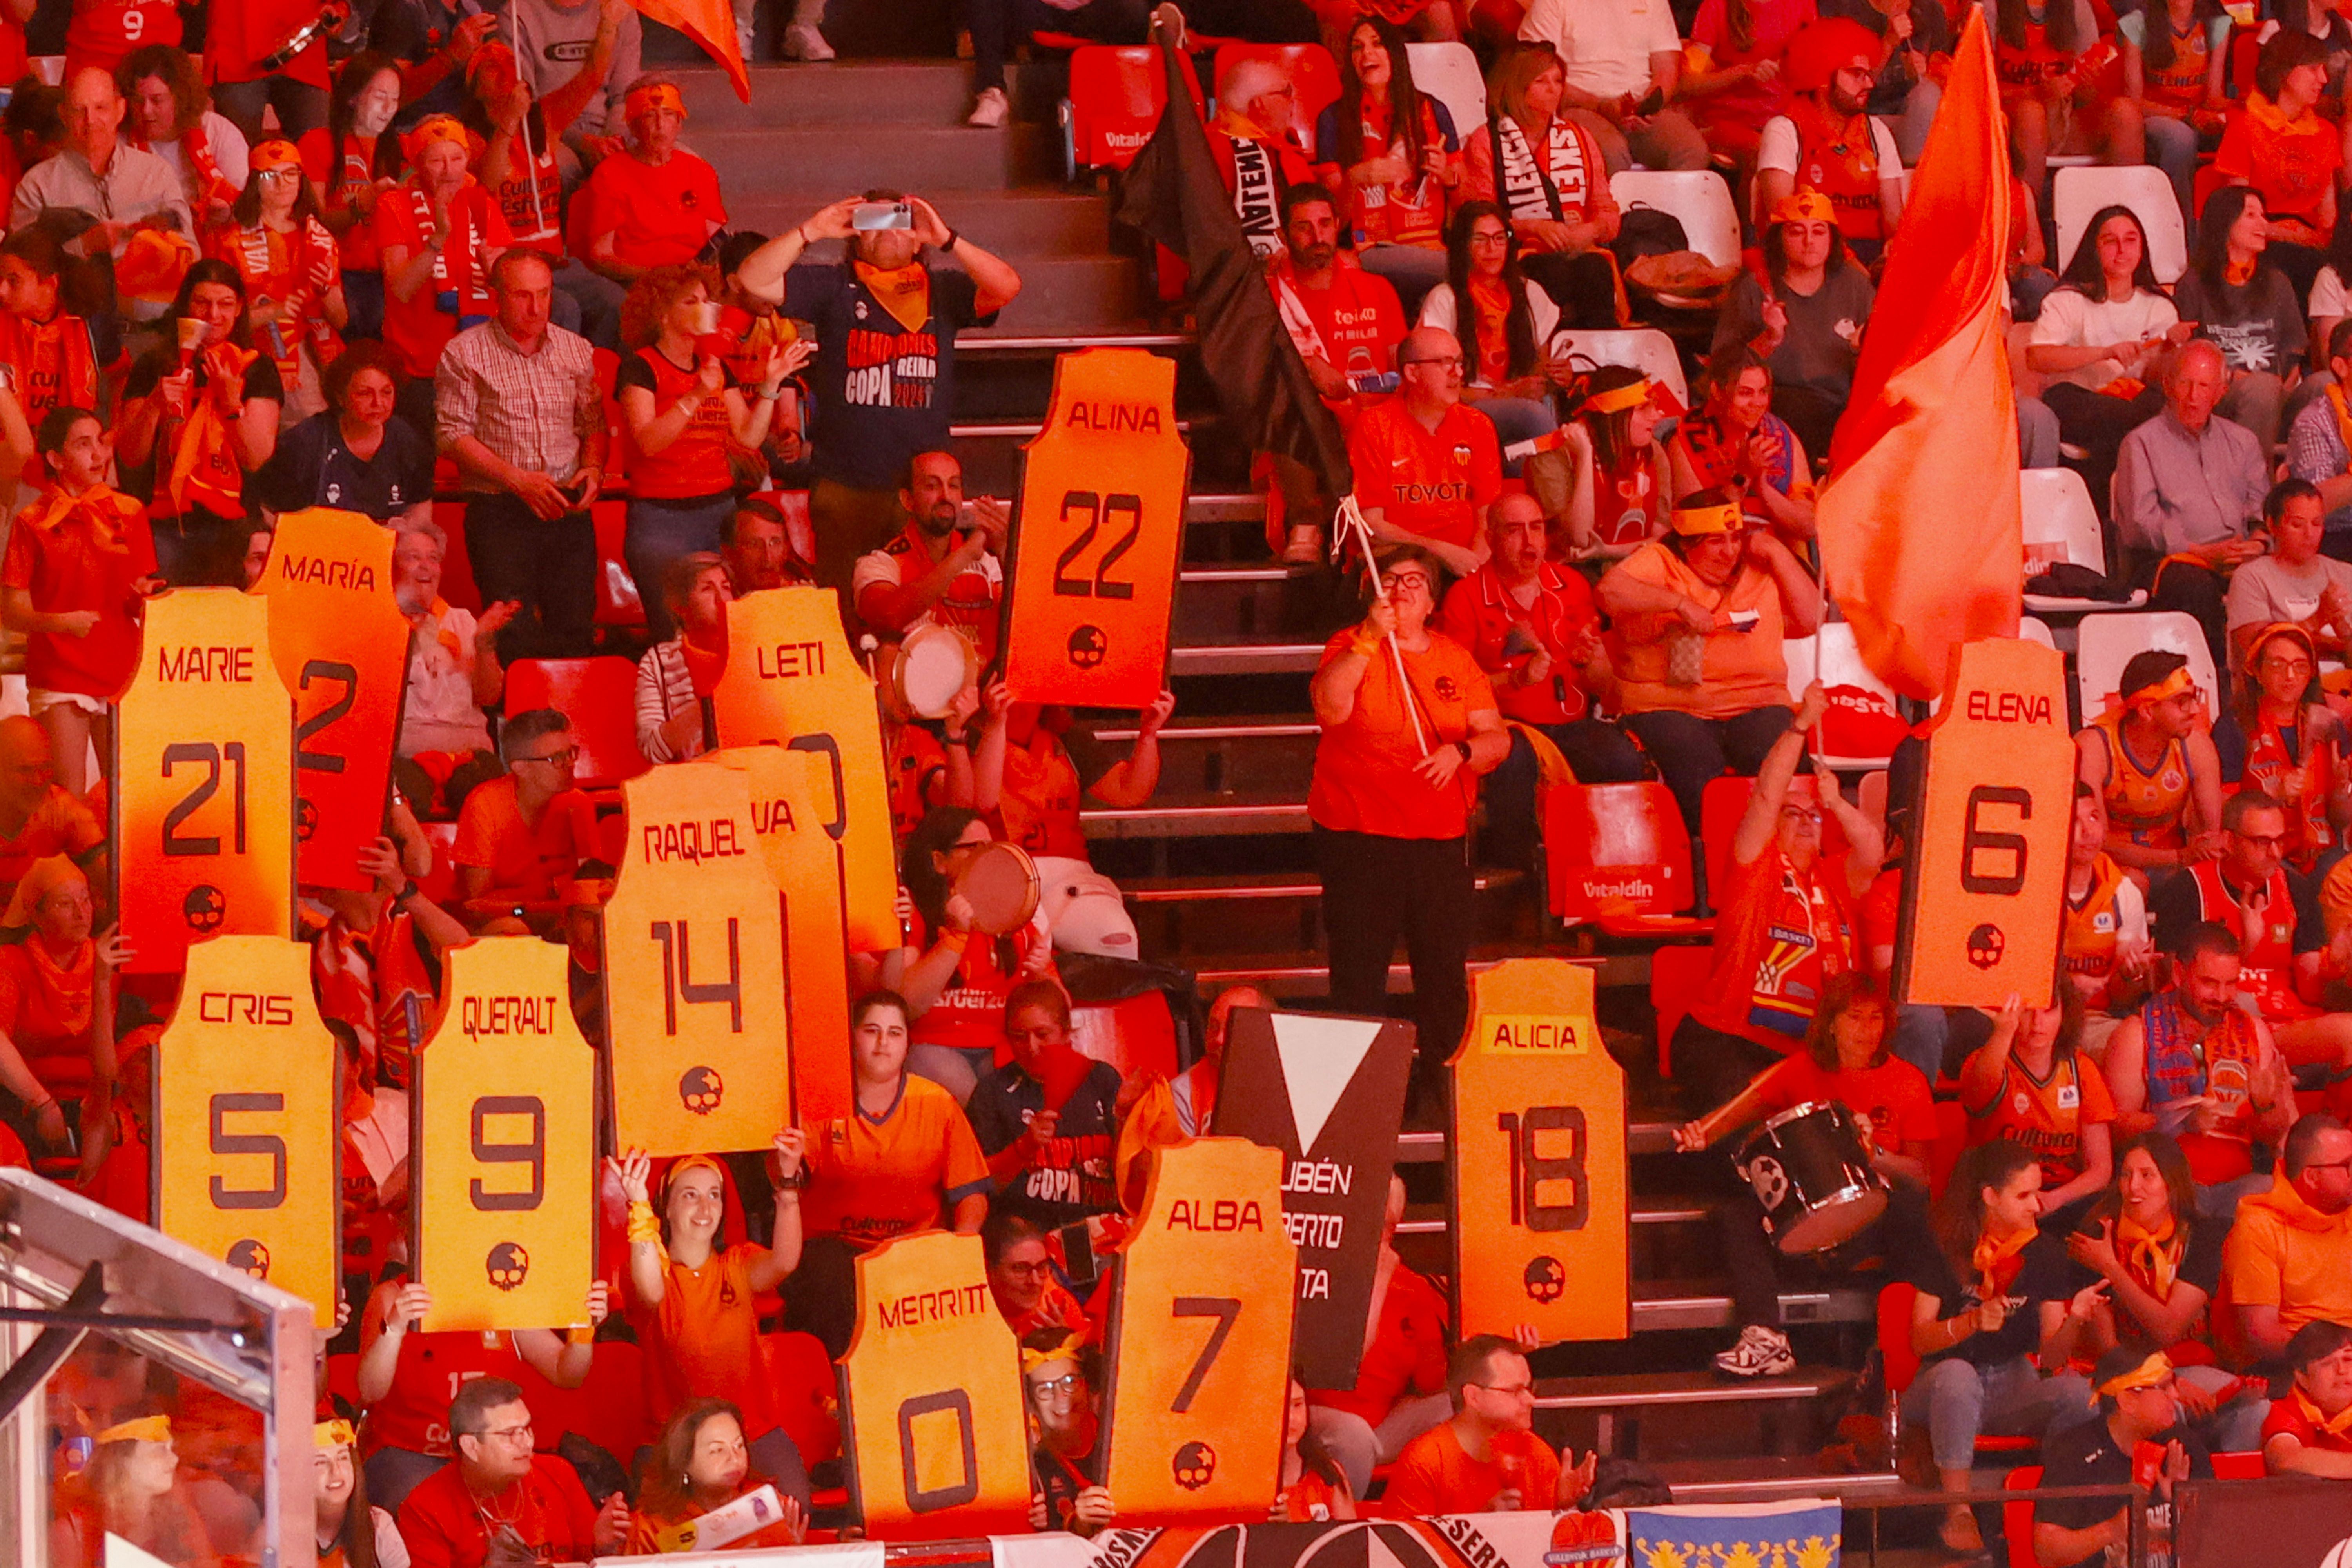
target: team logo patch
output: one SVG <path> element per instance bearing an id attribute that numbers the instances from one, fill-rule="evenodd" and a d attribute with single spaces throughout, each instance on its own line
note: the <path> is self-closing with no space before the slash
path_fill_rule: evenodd
<path id="1" fill-rule="evenodd" d="M 2178 790 L 2185 786 L 2186 781 L 2184 775 L 2176 768 L 2167 768 L 2159 776 L 2158 783 L 2168 791 Z"/>
<path id="2" fill-rule="evenodd" d="M 717 1070 L 706 1066 L 697 1066 L 688 1068 L 678 1080 L 678 1091 L 683 1107 L 697 1115 L 709 1115 L 719 1108 L 724 1094 L 723 1081 Z"/>
<path id="3" fill-rule="evenodd" d="M 1561 1264 L 1552 1257 L 1539 1254 L 1528 1262 L 1523 1275 L 1524 1285 L 1529 1298 L 1539 1304 L 1547 1305 L 1558 1300 L 1565 1290 L 1565 1272 Z"/>
<path id="4" fill-rule="evenodd" d="M 518 1243 L 499 1242 L 491 1248 L 486 1258 L 486 1270 L 488 1282 L 500 1290 L 511 1292 L 521 1285 L 528 1275 L 530 1261 L 527 1250 Z"/>
<path id="5" fill-rule="evenodd" d="M 1461 465 L 1467 465 L 1472 459 L 1472 449 L 1468 444 L 1458 444 L 1452 448 L 1452 458 L 1454 463 Z"/>
<path id="6" fill-rule="evenodd" d="M 270 1266 L 270 1255 L 267 1247 L 257 1239 L 239 1239 L 230 1247 L 225 1258 L 226 1264 L 257 1280 L 267 1280 Z"/>
<path id="7" fill-rule="evenodd" d="M 1973 928 L 1967 940 L 1966 950 L 1968 960 L 1981 970 L 1990 970 L 2000 962 L 2005 947 L 2005 938 L 1999 927 L 1988 922 Z"/>
<path id="8" fill-rule="evenodd" d="M 2079 1108 L 2080 1093 L 2078 1085 L 2069 1083 L 2059 1087 L 2056 1097 L 2056 1104 L 2060 1110 L 2074 1110 Z"/>
<path id="9" fill-rule="evenodd" d="M 1094 668 L 1102 663 L 1108 652 L 1108 638 L 1100 628 L 1091 625 L 1081 625 L 1073 630 L 1068 637 L 1066 651 L 1071 663 L 1080 668 Z"/>
<path id="10" fill-rule="evenodd" d="M 1207 1442 L 1193 1440 L 1182 1444 L 1174 1454 L 1171 1463 L 1172 1475 L 1177 1483 L 1185 1489 L 1197 1491 L 1208 1486 L 1213 1478 L 1218 1457 Z"/>
<path id="11" fill-rule="evenodd" d="M 1458 683 L 1450 676 L 1441 675 L 1434 679 L 1433 688 L 1439 700 L 1451 702 L 1457 700 L 1460 694 Z"/>
<path id="12" fill-rule="evenodd" d="M 200 933 L 209 933 L 218 929 L 226 920 L 226 898 L 220 889 L 209 884 L 200 884 L 189 890 L 183 900 L 182 912 L 189 930 Z"/>

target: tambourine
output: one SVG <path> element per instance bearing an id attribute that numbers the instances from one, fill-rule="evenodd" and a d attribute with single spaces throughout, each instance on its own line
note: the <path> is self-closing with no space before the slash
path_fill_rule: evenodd
<path id="1" fill-rule="evenodd" d="M 288 66 L 319 38 L 338 30 L 350 20 L 352 13 L 349 0 L 327 0 L 317 16 L 290 34 L 259 62 L 265 72 L 275 72 Z"/>
<path id="2" fill-rule="evenodd" d="M 951 711 L 957 696 L 976 680 L 981 668 L 978 652 L 971 641 L 951 627 L 931 623 L 914 627 L 902 640 L 891 677 L 904 710 L 925 719 L 942 719 Z"/>
<path id="3" fill-rule="evenodd" d="M 1041 877 L 1032 858 L 1017 845 L 999 841 L 979 847 L 954 879 L 953 890 L 971 906 L 973 928 L 992 937 L 1007 934 L 1028 923 L 1037 911 L 1042 891 Z"/>

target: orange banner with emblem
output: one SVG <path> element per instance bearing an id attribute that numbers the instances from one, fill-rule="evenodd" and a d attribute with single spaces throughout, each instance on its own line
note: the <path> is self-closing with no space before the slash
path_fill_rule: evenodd
<path id="1" fill-rule="evenodd" d="M 391 578 L 393 531 L 357 512 L 310 507 L 279 515 L 268 563 L 252 592 L 268 599 L 270 647 L 280 678 L 295 700 L 298 867 L 300 882 L 327 887 L 362 889 L 371 882 L 357 866 L 357 853 L 382 834 L 391 785 L 391 763 L 404 697 L 411 629 L 394 597 Z"/>
<path id="2" fill-rule="evenodd" d="M 858 1311 L 854 1335 L 841 1363 L 842 1406 L 856 1510 L 869 1537 L 894 1541 L 960 1538 L 1025 1531 L 1030 1495 L 1030 1458 L 1017 1342 L 991 1296 L 980 1237 L 934 1230 L 892 1238 L 856 1258 Z"/>
<path id="3" fill-rule="evenodd" d="M 1260 1515 L 1277 1490 L 1291 1354 L 1297 1256 L 1282 1221 L 1281 1152 L 1240 1139 L 1211 1137 L 1159 1150 L 1139 1221 L 1119 1256 L 1107 1336 L 1102 1481 L 1118 1503 L 1122 1523 L 1204 1515 Z"/>
<path id="4" fill-rule="evenodd" d="M 292 707 L 270 656 L 268 604 L 232 588 L 182 588 L 148 601 L 140 669 L 116 708 L 111 823 L 122 933 L 134 946 L 129 973 L 178 973 L 189 943 L 220 934 L 291 936 L 295 871 Z"/>
<path id="5" fill-rule="evenodd" d="M 1630 1331 L 1630 1221 L 1624 1076 L 1603 1046 L 1594 1013 L 1594 975 L 1590 968 L 1562 960 L 1517 959 L 1472 973 L 1472 1013 L 1463 1043 L 1451 1063 L 1454 1120 L 1448 1152 L 1459 1332 L 1511 1334 L 1529 1324 L 1545 1342 L 1626 1338 Z"/>
<path id="6" fill-rule="evenodd" d="M 571 1013 L 564 948 L 530 937 L 483 937 L 446 953 L 444 1016 L 413 1068 L 411 1183 L 416 1279 L 433 1292 L 425 1331 L 583 1327 L 594 1244 L 594 1063 Z"/>
<path id="7" fill-rule="evenodd" d="M 848 1116 L 854 1107 L 848 1031 L 849 991 L 846 909 L 838 845 L 825 830 L 835 796 L 830 758 L 823 753 L 763 744 L 709 752 L 706 761 L 742 773 L 749 784 L 751 819 L 775 883 L 784 889 L 783 964 L 795 1118 L 803 1124 Z"/>
<path id="8" fill-rule="evenodd" d="M 729 662 L 711 697 L 719 742 L 730 748 L 773 742 L 818 756 L 825 764 L 826 798 L 818 823 L 835 847 L 852 951 L 874 952 L 902 942 L 896 908 L 898 877 L 874 682 L 856 658 L 843 632 L 838 597 L 831 589 L 811 588 L 766 589 L 733 601 L 729 609 Z"/>
<path id="9" fill-rule="evenodd" d="M 1175 588 L 1182 548 L 1190 457 L 1177 425 L 1174 399 L 1176 361 L 1141 349 L 1092 348 L 1059 355 L 1045 427 L 1025 447 L 1008 567 L 1005 680 L 1022 701 L 1139 710 L 1150 705 L 1165 685 Z"/>
<path id="10" fill-rule="evenodd" d="M 603 912 L 604 967 L 615 1147 L 662 1155 L 763 1149 L 792 1119 L 792 1064 L 783 970 L 782 899 L 752 824 L 748 778 L 732 769 L 687 765 L 656 769 L 623 784 L 627 834 L 615 889 Z"/>
<path id="11" fill-rule="evenodd" d="M 228 935 L 191 945 L 177 1008 L 154 1049 L 151 1208 L 158 1229 L 213 1258 L 312 1302 L 320 1329 L 332 1330 L 340 1266 L 339 1073 L 335 1042 L 320 1022 L 312 994 L 308 945 L 279 937 Z"/>
<path id="12" fill-rule="evenodd" d="M 1945 699 L 1931 726 L 1898 919 L 1894 974 L 1895 994 L 1903 1002 L 1924 1005 L 2000 1007 L 2012 993 L 2036 1007 L 2051 1005 L 2059 965 L 2077 763 L 2068 729 L 2063 659 L 2056 651 L 2023 638 L 1971 641 L 1955 649 Z"/>

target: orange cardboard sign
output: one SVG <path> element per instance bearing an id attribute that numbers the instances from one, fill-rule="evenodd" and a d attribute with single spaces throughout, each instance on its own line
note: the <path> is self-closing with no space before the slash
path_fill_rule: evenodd
<path id="1" fill-rule="evenodd" d="M 267 602 L 229 588 L 183 588 L 149 601 L 139 670 L 115 710 L 112 827 L 122 933 L 134 946 L 131 973 L 178 973 L 189 942 L 225 933 L 290 937 L 295 874 L 292 706 L 271 659 Z"/>
<path id="2" fill-rule="evenodd" d="M 2000 1007 L 2012 993 L 2034 1007 L 2051 1005 L 2058 969 L 2077 763 L 2067 724 L 2063 660 L 2054 650 L 2024 639 L 2000 638 L 1969 642 L 1955 649 L 1946 696 L 1931 731 L 1899 912 L 1894 973 L 1895 994 L 1901 1002 L 1927 1005 Z"/>
<path id="3" fill-rule="evenodd" d="M 845 900 L 848 939 L 853 951 L 870 952 L 898 946 L 902 940 L 896 910 L 897 869 L 875 688 L 842 633 L 838 596 L 829 588 L 767 589 L 733 601 L 729 609 L 730 658 L 712 699 L 719 743 L 733 747 L 775 742 L 821 757 L 826 767 L 826 798 L 818 823 L 835 847 Z"/>
<path id="4" fill-rule="evenodd" d="M 1258 1516 L 1277 1490 L 1291 1353 L 1297 1256 L 1283 1222 L 1280 1151 L 1239 1139 L 1212 1136 L 1159 1150 L 1140 1218 L 1119 1258 L 1107 1334 L 1103 1480 L 1127 1522 L 1206 1514 Z"/>
<path id="5" fill-rule="evenodd" d="M 295 700 L 298 865 L 302 883 L 358 889 L 370 882 L 357 866 L 357 853 L 381 835 L 391 783 L 391 764 L 405 690 L 411 628 L 398 607 L 391 580 L 393 531 L 357 512 L 312 507 L 280 515 L 263 578 L 251 589 L 269 603 L 269 640 L 278 673 Z"/>
<path id="6" fill-rule="evenodd" d="M 1520 1324 L 1533 1325 L 1544 1342 L 1626 1338 L 1630 1331 L 1629 1200 L 1623 1074 L 1603 1047 L 1594 1013 L 1594 973 L 1563 960 L 1517 959 L 1472 973 L 1472 1014 L 1462 1046 L 1453 1059 L 1454 1123 L 1448 1148 L 1459 1332 L 1513 1334 Z"/>
<path id="7" fill-rule="evenodd" d="M 753 827 L 747 776 L 727 767 L 659 767 L 623 784 L 627 833 L 614 892 L 604 910 L 604 981 L 612 1042 L 610 1066 L 616 1147 L 667 1155 L 765 1148 L 791 1118 L 792 1078 L 782 953 L 782 900 Z"/>
<path id="8" fill-rule="evenodd" d="M 933 1540 L 1024 1531 L 1030 1498 L 1030 1460 L 1017 1342 L 990 1294 L 980 1238 L 935 1230 L 894 1237 L 855 1259 L 859 1317 L 841 1365 L 842 1404 L 856 1509 L 870 1539 Z"/>
<path id="9" fill-rule="evenodd" d="M 414 1066 L 411 1174 L 416 1278 L 433 1292 L 433 1309 L 422 1326 L 428 1331 L 584 1326 L 594 1242 L 594 1063 L 570 1009 L 564 948 L 530 937 L 485 937 L 447 952 L 444 1016 Z"/>
<path id="10" fill-rule="evenodd" d="M 1184 529 L 1190 455 L 1177 426 L 1174 398 L 1176 360 L 1139 349 L 1090 348 L 1058 356 L 1047 423 L 1025 448 L 1009 561 L 1005 679 L 1022 701 L 1129 709 L 1146 708 L 1162 689 L 1169 657 L 1171 620 Z"/>
<path id="11" fill-rule="evenodd" d="M 742 773 L 749 784 L 751 817 L 775 883 L 784 889 L 783 962 L 795 1115 L 803 1125 L 851 1114 L 853 1090 L 848 1033 L 849 991 L 845 899 L 842 881 L 843 856 L 825 828 L 835 799 L 831 758 L 823 752 L 764 744 L 710 752 L 706 760 Z"/>
<path id="12" fill-rule="evenodd" d="M 178 1006 L 154 1049 L 151 1208 L 160 1230 L 232 1267 L 311 1301 L 320 1329 L 332 1330 L 340 1264 L 339 1075 L 335 1041 L 321 1024 L 312 995 L 308 945 L 279 937 L 228 935 L 191 945 Z"/>

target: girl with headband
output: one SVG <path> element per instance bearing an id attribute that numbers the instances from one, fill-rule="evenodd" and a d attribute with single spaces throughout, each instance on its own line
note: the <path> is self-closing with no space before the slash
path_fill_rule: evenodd
<path id="1" fill-rule="evenodd" d="M 92 1456 L 81 1473 L 60 1483 L 58 1510 L 49 1531 L 51 1568 L 99 1568 L 106 1561 L 105 1538 L 115 1534 L 142 1551 L 179 1568 L 221 1568 L 204 1524 L 178 1480 L 180 1460 L 170 1419 L 160 1414 L 120 1421 L 95 1433 Z"/>
<path id="2" fill-rule="evenodd" d="M 315 1525 L 319 1568 L 406 1568 L 410 1557 L 392 1514 L 369 1503 L 364 1477 L 357 1459 L 355 1428 L 351 1421 L 339 1418 L 318 1422 L 314 1427 Z"/>
<path id="3" fill-rule="evenodd" d="M 1022 1342 L 1021 1369 L 1033 1437 L 1033 1475 L 1038 1489 L 1031 1506 L 1031 1524 L 1039 1531 L 1058 1530 L 1090 1538 L 1116 1521 L 1116 1503 L 1101 1481 L 1103 1458 L 1098 1402 L 1103 1373 L 1100 1352 L 1076 1334 L 1059 1329 L 1039 1329 Z"/>
<path id="4" fill-rule="evenodd" d="M 236 202 L 228 223 L 212 232 L 208 253 L 237 268 L 250 302 L 248 317 L 257 345 L 276 363 L 285 395 L 280 413 L 281 429 L 324 409 L 321 373 L 342 351 L 339 331 L 350 324 L 338 247 L 294 143 L 273 138 L 251 149 L 251 174 Z"/>
<path id="5" fill-rule="evenodd" d="M 1607 565 L 1665 533 L 1671 505 L 1671 472 L 1666 452 L 1656 433 L 1665 416 L 1662 389 L 1639 370 L 1612 365 L 1596 368 L 1582 383 L 1582 396 L 1561 428 L 1559 450 L 1538 452 L 1527 459 L 1523 471 L 1528 487 L 1559 526 L 1550 542 L 1555 557 L 1591 564 L 1584 568 L 1595 580 Z"/>

